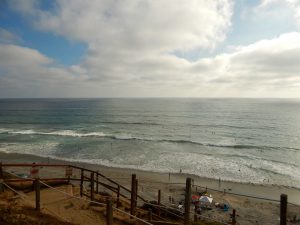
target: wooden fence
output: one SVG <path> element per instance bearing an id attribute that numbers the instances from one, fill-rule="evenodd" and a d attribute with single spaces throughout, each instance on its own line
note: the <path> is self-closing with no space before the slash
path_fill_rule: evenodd
<path id="1" fill-rule="evenodd" d="M 136 213 L 137 201 L 139 199 L 148 204 L 150 202 L 138 194 L 138 181 L 135 174 L 132 174 L 131 183 L 131 189 L 129 189 L 99 172 L 73 165 L 59 164 L 48 164 L 36 163 L 32 164 L 26 163 L 0 163 L 0 192 L 3 187 L 2 183 L 11 183 L 16 182 L 31 181 L 34 188 L 35 194 L 36 210 L 40 211 L 40 190 L 41 182 L 54 181 L 64 181 L 68 182 L 72 181 L 76 181 L 80 183 L 80 197 L 85 196 L 91 201 L 95 201 L 95 194 L 99 194 L 99 185 L 115 193 L 117 197 L 116 202 L 116 208 L 120 207 L 120 197 L 130 200 L 130 215 L 135 216 Z M 65 177 L 57 178 L 16 178 L 5 179 L 3 175 L 4 168 L 8 167 L 52 167 L 59 168 L 57 167 L 65 168 L 67 172 Z M 190 224 L 191 220 L 191 213 L 190 209 L 191 203 L 191 178 L 186 178 L 185 197 L 185 206 L 183 223 L 186 225 Z M 280 201 L 280 225 L 287 225 L 287 195 L 283 194 L 282 193 Z M 106 206 L 107 224 L 109 225 L 113 224 L 113 212 L 111 199 L 107 199 Z M 161 191 L 158 189 L 158 200 L 156 205 L 151 205 L 157 209 L 156 217 L 161 218 L 161 211 L 163 210 L 167 211 L 161 203 Z M 231 215 L 231 220 L 228 224 L 236 225 L 236 211 L 234 208 Z M 70 172 L 70 168 L 80 171 L 80 178 L 73 178 Z M 90 189 L 90 193 L 84 193 L 84 183 L 89 183 Z M 152 220 L 153 212 L 149 209 L 148 217 L 148 221 L 152 222 L 152 224 L 157 223 Z M 198 217 L 195 211 L 194 216 L 194 221 L 197 221 Z"/>

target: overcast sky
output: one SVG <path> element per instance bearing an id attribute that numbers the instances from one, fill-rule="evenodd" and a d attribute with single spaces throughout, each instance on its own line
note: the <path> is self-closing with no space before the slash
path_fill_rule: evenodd
<path id="1" fill-rule="evenodd" d="M 11 97 L 295 97 L 300 98 L 300 0 L 148 0 L 51 0 L 47 1 L 29 0 L 9 0 L 0 2 L 0 98 Z"/>

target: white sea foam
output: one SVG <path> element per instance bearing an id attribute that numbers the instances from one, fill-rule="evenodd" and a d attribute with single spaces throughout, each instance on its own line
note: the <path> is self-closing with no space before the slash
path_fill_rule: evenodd
<path id="1" fill-rule="evenodd" d="M 83 151 L 79 153 L 70 153 L 70 156 L 64 155 L 57 157 L 56 154 L 60 154 L 60 148 L 59 143 L 44 143 L 39 146 L 34 143 L 28 144 L 21 144 L 9 146 L 0 146 L 0 151 L 5 152 L 24 153 L 62 159 L 72 161 L 84 162 L 114 167 L 139 169 L 141 170 L 163 172 L 178 172 L 181 168 L 184 173 L 188 173 L 210 178 L 217 178 L 222 177 L 222 179 L 238 182 L 245 182 L 264 183 L 265 180 L 270 180 L 270 183 L 295 187 L 300 187 L 300 181 L 299 167 L 294 163 L 288 163 L 272 161 L 274 154 L 279 154 L 283 149 L 272 147 L 272 151 L 267 151 L 262 154 L 255 154 L 255 152 L 268 147 L 261 146 L 241 145 L 225 141 L 217 143 L 198 143 L 191 140 L 169 140 L 163 137 L 159 139 L 148 137 L 144 138 L 125 133 L 114 135 L 102 132 L 80 132 L 72 130 L 58 130 L 46 132 L 32 129 L 16 130 L 5 128 L 1 128 L 0 133 L 4 133 L 16 135 L 47 135 L 73 137 L 81 138 L 82 137 L 106 137 L 121 140 L 133 140 L 144 141 L 163 142 L 164 148 L 144 151 L 140 149 L 133 154 L 129 148 L 127 153 L 120 155 L 120 151 L 117 147 L 118 152 L 113 149 L 110 151 L 110 155 L 100 155 L 96 152 Z M 206 150 L 213 147 L 211 152 Z M 293 154 L 299 155 L 296 150 Z M 153 157 L 158 154 L 160 158 Z M 195 144 L 200 145 L 198 148 Z M 183 145 L 186 148 L 182 149 Z M 264 155 L 266 159 L 262 158 Z M 271 154 L 270 156 L 265 154 Z"/>
<path id="2" fill-rule="evenodd" d="M 31 144 L 23 145 L 16 144 L 14 145 L 0 147 L 0 151 L 10 153 L 29 154 L 69 161 L 90 163 L 102 165 L 110 167 L 137 169 L 146 171 L 178 173 L 181 168 L 184 173 L 197 175 L 203 177 L 218 179 L 220 177 L 224 180 L 239 182 L 247 182 L 262 184 L 266 182 L 266 180 L 270 180 L 270 184 L 274 183 L 275 184 L 300 188 L 300 174 L 294 173 L 297 169 L 292 166 L 281 164 L 274 162 L 270 162 L 266 160 L 252 160 L 242 159 L 238 160 L 229 158 L 218 158 L 214 156 L 194 153 L 187 154 L 183 152 L 176 152 L 172 154 L 166 152 L 161 154 L 159 158 L 152 157 L 142 152 L 138 153 L 133 156 L 128 154 L 125 158 L 118 155 L 115 155 L 108 159 L 106 158 L 100 158 L 92 153 L 85 152 L 72 155 L 72 157 L 55 156 L 55 150 L 59 143 L 48 143 L 42 148 Z M 276 171 L 276 174 L 271 173 Z"/>
<path id="3" fill-rule="evenodd" d="M 110 136 L 102 132 L 98 132 L 82 133 L 78 133 L 74 131 L 70 130 L 64 130 L 49 132 L 42 132 L 31 130 L 19 130 L 15 131 L 15 130 L 4 129 L 0 129 L 0 133 L 16 134 L 29 135 L 47 135 L 64 136 L 81 137 L 85 137 L 96 136 L 101 137 Z"/>
<path id="4" fill-rule="evenodd" d="M 26 135 L 34 134 L 38 133 L 32 130 L 22 130 L 20 131 L 10 131 L 6 133 L 17 134 L 23 134 Z"/>
<path id="5" fill-rule="evenodd" d="M 0 128 L 0 133 L 7 133 L 11 131 L 10 129 L 2 128 Z"/>
<path id="6" fill-rule="evenodd" d="M 104 132 L 98 132 L 82 133 L 78 133 L 74 131 L 70 130 L 61 130 L 63 131 L 48 132 L 42 133 L 38 133 L 36 134 L 51 135 L 64 136 L 81 137 L 86 137 L 95 136 L 104 137 L 109 135 L 102 133 Z"/>

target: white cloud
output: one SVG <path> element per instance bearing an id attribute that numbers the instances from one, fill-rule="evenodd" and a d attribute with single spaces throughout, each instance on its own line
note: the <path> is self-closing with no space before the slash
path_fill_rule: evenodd
<path id="1" fill-rule="evenodd" d="M 297 61 L 300 57 L 300 33 L 288 33 L 273 39 L 259 41 L 247 46 L 236 46 L 232 53 L 222 54 L 212 58 L 205 58 L 193 63 L 170 55 L 164 55 L 159 58 L 142 58 L 134 62 L 125 59 L 114 67 L 104 67 L 111 70 L 99 76 L 90 77 L 87 73 L 91 72 L 96 74 L 98 69 L 102 74 L 101 66 L 93 65 L 74 65 L 67 68 L 54 64 L 52 60 L 32 49 L 13 45 L 0 45 L 0 71 L 1 95 L 9 93 L 13 90 L 23 90 L 25 96 L 32 94 L 30 90 L 39 90 L 39 96 L 49 96 L 53 97 L 66 96 L 155 96 L 190 96 L 231 97 L 235 96 L 246 97 L 300 97 L 300 65 Z"/>
<path id="2" fill-rule="evenodd" d="M 7 30 L 0 27 L 0 43 L 9 43 L 20 42 L 21 40 L 21 38 L 15 34 Z"/>
<path id="3" fill-rule="evenodd" d="M 24 47 L 22 47 L 15 45 L 6 45 L 2 44 L 4 45 L 0 45 L 0 64 L 1 68 L 8 67 L 14 67 L 22 69 L 26 69 L 27 68 L 31 66 L 29 65 L 39 65 L 48 64 L 52 62 L 52 60 L 43 55 L 36 50 Z"/>
<path id="4" fill-rule="evenodd" d="M 177 0 L 152 1 L 144 0 L 126 0 L 120 1 L 100 0 L 87 1 L 75 0 L 71 1 L 63 0 L 57 2 L 55 9 L 48 11 L 44 11 L 39 8 L 37 2 L 32 0 L 27 2 L 21 1 L 13 1 L 13 6 L 18 10 L 28 15 L 32 16 L 33 21 L 39 29 L 50 31 L 66 37 L 70 39 L 83 41 L 89 44 L 92 49 L 100 46 L 104 47 L 108 45 L 113 48 L 120 48 L 124 51 L 128 50 L 133 51 L 136 49 L 141 50 L 147 50 L 153 52 L 172 51 L 177 49 L 186 50 L 197 47 L 211 48 L 225 39 L 227 29 L 230 25 L 230 19 L 232 12 L 232 3 L 228 0 L 218 0 L 214 1 L 196 0 L 185 1 Z"/>
<path id="5" fill-rule="evenodd" d="M 203 0 L 179 1 L 149 1 L 145 0 L 125 1 L 112 1 L 108 0 L 83 2 L 78 0 L 70 1 L 63 0 L 58 2 L 51 11 L 44 11 L 39 8 L 38 1 L 31 0 L 15 5 L 20 1 L 12 1 L 15 9 L 22 13 L 39 29 L 59 35 L 71 40 L 85 42 L 88 47 L 85 57 L 79 64 L 66 67 L 57 64 L 51 59 L 33 49 L 14 45 L 0 45 L 0 96 L 6 95 L 17 96 L 21 89 L 26 97 L 32 97 L 34 89 L 39 97 L 52 97 L 71 96 L 75 97 L 122 96 L 134 97 L 150 96 L 157 97 L 161 96 L 236 97 L 300 97 L 300 67 L 297 61 L 300 57 L 300 33 L 288 33 L 269 40 L 262 40 L 246 46 L 235 46 L 231 49 L 231 53 L 224 53 L 211 58 L 205 58 L 192 62 L 175 56 L 174 51 L 187 51 L 195 49 L 211 49 L 223 41 L 230 26 L 230 20 L 232 12 L 232 3 L 225 0 L 207 1 Z"/>
<path id="6" fill-rule="evenodd" d="M 214 1 L 198 0 L 183 1 L 179 0 L 152 1 L 146 0 L 130 0 L 118 1 L 104 0 L 98 1 L 65 0 L 57 1 L 51 11 L 43 11 L 39 5 L 39 1 L 35 0 L 26 1 L 12 0 L 11 7 L 24 15 L 38 29 L 49 32 L 49 31 L 73 41 L 78 41 L 86 43 L 88 47 L 87 53 L 82 62 L 76 66 L 76 70 L 83 70 L 86 75 L 86 82 L 98 83 L 108 86 L 116 85 L 126 93 L 132 86 L 145 88 L 143 83 L 158 84 L 166 88 L 177 82 L 181 82 L 185 79 L 189 79 L 184 71 L 190 63 L 173 55 L 174 51 L 179 50 L 183 52 L 195 49 L 212 49 L 226 38 L 226 33 L 230 27 L 233 4 L 231 0 L 218 0 Z M 99 95 L 104 94 L 100 90 Z"/>
<path id="7" fill-rule="evenodd" d="M 261 95 L 271 97 L 291 97 L 295 96 L 300 97 L 300 65 L 298 62 L 300 55 L 300 33 L 289 33 L 270 40 L 262 40 L 247 46 L 237 46 L 234 52 L 229 54 L 222 54 L 212 58 L 199 60 L 194 66 L 194 71 L 199 71 L 204 70 L 206 75 L 209 77 L 206 83 L 211 83 L 214 87 L 222 86 L 222 88 L 226 87 L 227 90 L 231 90 L 241 94 L 246 94 L 246 96 L 259 96 Z M 259 94 L 256 92 L 259 90 Z"/>
<path id="8" fill-rule="evenodd" d="M 261 2 L 257 8 L 257 10 L 262 11 L 268 10 L 273 11 L 277 11 L 273 9 L 276 8 L 280 10 L 282 10 L 282 8 L 288 8 L 294 16 L 295 21 L 300 29 L 300 1 L 298 0 L 261 0 Z M 278 14 L 277 17 L 281 17 L 283 15 Z"/>
<path id="9" fill-rule="evenodd" d="M 55 91 L 60 94 L 66 95 L 69 91 L 65 89 L 70 85 L 75 84 L 84 80 L 84 75 L 81 71 L 77 71 L 74 67 L 66 68 L 61 67 L 55 64 L 53 60 L 47 57 L 36 50 L 30 48 L 9 44 L 0 44 L 0 97 L 34 97 L 52 95 L 56 95 Z"/>

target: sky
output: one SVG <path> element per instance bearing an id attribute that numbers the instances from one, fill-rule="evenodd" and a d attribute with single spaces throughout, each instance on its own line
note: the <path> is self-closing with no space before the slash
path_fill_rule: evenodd
<path id="1" fill-rule="evenodd" d="M 65 0 L 0 0 L 0 98 L 91 97 L 235 97 L 260 98 L 300 98 L 300 0 L 187 0 Z"/>

